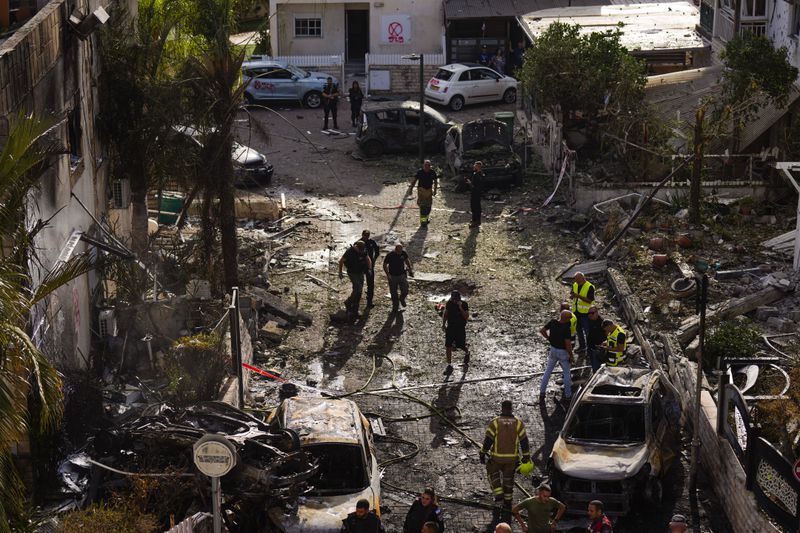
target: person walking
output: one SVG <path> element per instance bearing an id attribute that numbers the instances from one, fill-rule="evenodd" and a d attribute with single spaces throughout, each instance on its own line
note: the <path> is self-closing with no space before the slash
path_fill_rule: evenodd
<path id="1" fill-rule="evenodd" d="M 471 175 L 467 180 L 467 184 L 470 189 L 470 208 L 472 216 L 472 220 L 470 224 L 470 228 L 480 227 L 481 221 L 481 200 L 482 188 L 485 174 L 482 170 L 482 161 L 476 161 L 473 166 L 473 171 Z"/>
<path id="2" fill-rule="evenodd" d="M 446 302 L 443 313 L 443 320 L 442 327 L 445 332 L 445 342 L 447 365 L 445 373 L 453 371 L 452 362 L 452 349 L 457 348 L 462 349 L 465 353 L 465 362 L 469 359 L 470 353 L 466 341 L 466 325 L 469 319 L 468 303 L 462 300 L 460 292 L 456 290 L 451 292 L 450 299 Z"/>
<path id="3" fill-rule="evenodd" d="M 397 313 L 401 304 L 405 310 L 406 304 L 406 299 L 408 295 L 408 275 L 413 276 L 413 268 L 408 255 L 404 250 L 402 244 L 396 244 L 394 250 L 386 255 L 383 262 L 383 269 L 387 276 L 392 302 L 392 313 Z"/>
<path id="4" fill-rule="evenodd" d="M 348 514 L 342 522 L 340 533 L 386 533 L 381 520 L 375 513 L 370 511 L 369 505 L 369 501 L 365 499 L 360 499 L 356 505 L 356 511 Z"/>
<path id="5" fill-rule="evenodd" d="M 421 531 L 423 526 L 429 523 L 434 523 L 437 527 L 439 533 L 444 532 L 444 524 L 442 518 L 442 511 L 438 504 L 438 501 L 434 490 L 431 486 L 424 489 L 420 496 L 414 501 L 406 516 L 403 528 L 403 533 L 416 533 Z"/>
<path id="6" fill-rule="evenodd" d="M 625 332 L 620 326 L 615 324 L 612 320 L 604 320 L 602 324 L 604 332 L 606 333 L 606 340 L 602 345 L 606 353 L 606 362 L 607 366 L 616 367 L 620 365 L 626 361 L 627 338 Z"/>
<path id="7" fill-rule="evenodd" d="M 572 340 L 570 329 L 571 312 L 567 310 L 562 310 L 558 320 L 554 319 L 549 322 L 540 330 L 540 334 L 549 341 L 550 347 L 546 367 L 540 385 L 539 398 L 540 402 L 544 401 L 548 383 L 553 370 L 557 362 L 561 366 L 563 373 L 564 393 L 563 400 L 569 402 L 572 393 L 570 367 L 573 360 Z"/>
<path id="8" fill-rule="evenodd" d="M 513 415 L 511 401 L 505 399 L 501 405 L 501 414 L 492 420 L 487 429 L 479 457 L 481 463 L 486 465 L 487 474 L 496 504 L 502 504 L 504 510 L 511 511 L 514 486 L 514 478 L 518 460 L 521 453 L 522 461 L 519 467 L 520 473 L 528 475 L 534 469 L 531 461 L 530 446 L 525 427 L 522 421 Z"/>
<path id="9" fill-rule="evenodd" d="M 613 533 L 612 524 L 610 520 L 604 513 L 604 504 L 599 500 L 592 500 L 588 505 L 587 514 L 591 523 L 587 528 L 587 533 Z"/>
<path id="10" fill-rule="evenodd" d="M 604 320 L 601 316 L 597 307 L 593 306 L 588 309 L 587 353 L 593 373 L 597 371 L 604 362 L 604 348 L 601 346 L 606 339 L 606 335 L 602 325 Z"/>
<path id="11" fill-rule="evenodd" d="M 375 240 L 371 239 L 369 230 L 366 229 L 362 231 L 361 241 L 365 243 L 365 255 L 370 261 L 370 267 L 365 272 L 365 276 L 367 288 L 366 295 L 366 307 L 370 308 L 374 307 L 373 299 L 374 295 L 374 269 L 380 254 L 379 248 Z"/>
<path id="12" fill-rule="evenodd" d="M 354 319 L 360 317 L 358 312 L 363 289 L 365 273 L 368 270 L 372 269 L 372 265 L 365 252 L 365 243 L 362 241 L 357 241 L 343 254 L 338 263 L 338 267 L 339 279 L 343 278 L 343 266 L 346 270 L 352 286 L 351 294 L 345 301 L 345 306 L 350 319 Z"/>
<path id="13" fill-rule="evenodd" d="M 415 175 L 409 189 L 413 190 L 414 186 L 417 185 L 417 204 L 419 208 L 420 224 L 425 225 L 429 224 L 429 219 L 432 208 L 432 198 L 437 194 L 438 184 L 438 175 L 431 165 L 431 161 L 426 159 L 423 163 L 423 166 Z"/>
<path id="14" fill-rule="evenodd" d="M 550 486 L 545 483 L 541 483 L 537 488 L 537 494 L 520 502 L 512 508 L 512 514 L 519 524 L 523 532 L 532 533 L 550 533 L 556 530 L 557 524 L 565 512 L 566 506 L 561 502 L 551 496 L 552 492 Z M 527 524 L 520 514 L 522 510 L 526 511 L 527 515 Z"/>
<path id="15" fill-rule="evenodd" d="M 505 73 L 505 69 L 506 61 L 503 48 L 498 48 L 495 55 L 492 58 L 489 66 L 499 74 L 504 75 Z"/>
<path id="16" fill-rule="evenodd" d="M 353 127 L 357 127 L 357 122 L 360 118 L 362 103 L 363 105 L 364 95 L 357 80 L 353 81 L 351 88 L 348 91 L 348 95 L 350 103 L 351 113 L 351 123 Z"/>
<path id="17" fill-rule="evenodd" d="M 577 319 L 577 335 L 578 347 L 575 352 L 582 352 L 586 351 L 586 332 L 588 328 L 588 309 L 594 304 L 595 296 L 595 287 L 587 280 L 582 272 L 576 272 L 572 286 L 571 297 L 573 302 L 573 306 L 572 310 L 575 314 Z"/>
<path id="18" fill-rule="evenodd" d="M 332 78 L 328 77 L 322 91 L 322 102 L 324 114 L 324 123 L 323 130 L 329 130 L 329 115 L 332 117 L 334 129 L 338 130 L 337 114 L 338 104 L 338 100 L 340 96 L 338 85 L 334 84 Z"/>

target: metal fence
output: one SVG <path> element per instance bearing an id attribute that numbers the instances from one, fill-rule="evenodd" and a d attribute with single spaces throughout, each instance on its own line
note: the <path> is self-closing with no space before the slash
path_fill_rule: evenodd
<path id="1" fill-rule="evenodd" d="M 212 522 L 213 522 L 211 514 L 203 512 L 198 512 L 172 527 L 165 533 L 209 533 L 213 530 Z"/>
<path id="2" fill-rule="evenodd" d="M 372 65 L 419 65 L 418 61 L 405 58 L 408 54 L 365 54 L 365 62 L 367 66 Z M 425 66 L 440 66 L 445 64 L 446 62 L 444 53 L 423 53 Z"/>

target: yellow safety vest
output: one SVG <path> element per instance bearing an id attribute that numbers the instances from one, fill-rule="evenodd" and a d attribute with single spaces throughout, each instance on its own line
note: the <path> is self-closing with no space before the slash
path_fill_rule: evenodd
<path id="1" fill-rule="evenodd" d="M 573 313 L 571 314 L 570 323 L 570 333 L 572 337 L 575 337 L 577 330 L 577 319 L 576 315 Z"/>
<path id="2" fill-rule="evenodd" d="M 626 334 L 622 352 L 613 352 L 609 350 L 607 353 L 607 366 L 616 367 L 625 361 L 625 353 L 627 346 L 627 336 Z M 607 337 L 607 345 L 609 349 L 614 348 L 618 346 L 618 335 L 625 332 L 620 326 L 617 326 Z"/>
<path id="3" fill-rule="evenodd" d="M 526 431 L 523 422 L 519 419 L 513 416 L 499 416 L 492 420 L 486 431 L 486 436 L 494 440 L 489 455 L 493 458 L 502 462 L 507 462 L 516 461 L 518 456 L 519 442 L 526 437 Z"/>
<path id="4" fill-rule="evenodd" d="M 573 312 L 579 312 L 577 313 L 587 314 L 589 309 L 594 303 L 594 301 L 586 302 L 577 297 L 573 304 Z M 573 282 L 572 291 L 582 297 L 587 299 L 589 291 L 593 286 L 590 282 L 586 281 L 579 289 L 577 282 Z"/>

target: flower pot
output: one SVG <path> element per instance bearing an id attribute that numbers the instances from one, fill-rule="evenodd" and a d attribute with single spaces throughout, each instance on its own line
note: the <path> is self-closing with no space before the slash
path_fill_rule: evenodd
<path id="1" fill-rule="evenodd" d="M 652 258 L 652 263 L 654 267 L 659 267 L 659 268 L 663 267 L 667 264 L 669 260 L 669 256 L 665 254 L 655 254 Z"/>
<path id="2" fill-rule="evenodd" d="M 664 239 L 661 237 L 654 237 L 649 240 L 648 246 L 651 250 L 655 251 L 659 251 L 663 250 L 664 246 Z"/>
<path id="3" fill-rule="evenodd" d="M 689 248 L 693 245 L 693 241 L 692 237 L 688 234 L 680 234 L 677 240 L 678 245 L 682 248 Z"/>

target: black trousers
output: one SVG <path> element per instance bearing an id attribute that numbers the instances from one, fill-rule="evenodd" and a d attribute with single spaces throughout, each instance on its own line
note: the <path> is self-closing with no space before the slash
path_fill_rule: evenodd
<path id="1" fill-rule="evenodd" d="M 338 129 L 337 116 L 337 104 L 331 104 L 327 105 L 324 105 L 324 125 L 323 129 L 328 129 L 329 119 L 329 115 L 331 115 L 333 120 L 333 125 L 335 129 Z"/>
<path id="2" fill-rule="evenodd" d="M 374 292 L 374 269 L 368 271 L 365 273 L 367 289 L 366 292 L 366 296 L 367 304 L 371 304 L 373 300 Z"/>
<path id="3" fill-rule="evenodd" d="M 360 101 L 359 103 L 351 103 L 351 123 L 356 124 L 356 122 L 360 115 L 362 105 Z"/>
<path id="4" fill-rule="evenodd" d="M 476 195 L 472 195 L 470 201 L 470 207 L 472 215 L 472 222 L 479 225 L 481 222 L 481 200 L 480 196 Z"/>

